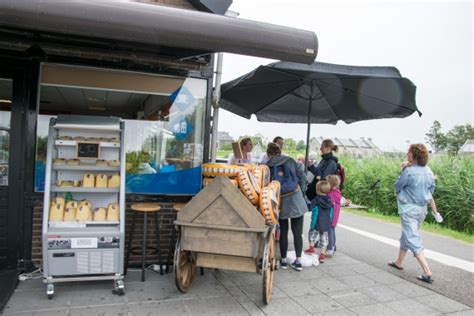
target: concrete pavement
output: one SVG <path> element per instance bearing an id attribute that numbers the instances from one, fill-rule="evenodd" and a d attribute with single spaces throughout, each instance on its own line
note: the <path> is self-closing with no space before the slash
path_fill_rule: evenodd
<path id="1" fill-rule="evenodd" d="M 220 270 L 207 270 L 204 276 L 198 275 L 190 292 L 182 295 L 175 287 L 173 274 L 161 276 L 153 271 L 147 271 L 147 282 L 139 282 L 140 272 L 135 270 L 129 271 L 126 281 L 126 296 L 116 296 L 111 293 L 112 282 L 95 282 L 58 284 L 53 300 L 46 299 L 45 288 L 40 279 L 22 282 L 11 298 L 4 311 L 4 315 L 324 315 L 453 315 L 473 315 L 474 311 L 468 306 L 447 298 L 421 286 L 414 284 L 381 269 L 370 265 L 345 254 L 341 251 L 335 257 L 316 267 L 305 268 L 301 273 L 291 270 L 279 270 L 275 272 L 272 300 L 269 306 L 262 305 L 262 277 L 255 273 L 244 273 Z"/>

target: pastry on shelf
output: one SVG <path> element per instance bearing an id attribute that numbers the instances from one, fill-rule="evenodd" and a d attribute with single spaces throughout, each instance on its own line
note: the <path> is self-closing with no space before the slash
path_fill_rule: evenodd
<path id="1" fill-rule="evenodd" d="M 101 141 L 100 138 L 94 137 L 90 137 L 86 139 L 86 141 L 91 142 L 99 142 Z"/>
<path id="2" fill-rule="evenodd" d="M 77 208 L 79 206 L 77 202 L 75 201 L 70 201 L 68 202 L 67 202 L 65 207 L 66 209 L 71 208 Z"/>
<path id="3" fill-rule="evenodd" d="M 108 162 L 107 160 L 99 159 L 96 161 L 96 165 L 99 166 L 108 166 Z"/>
<path id="4" fill-rule="evenodd" d="M 110 139 L 105 137 L 101 137 L 99 138 L 100 142 L 108 142 L 109 140 Z"/>
<path id="5" fill-rule="evenodd" d="M 69 208 L 65 210 L 64 214 L 63 221 L 74 221 L 76 220 L 76 216 L 77 208 Z"/>
<path id="6" fill-rule="evenodd" d="M 61 221 L 63 220 L 64 212 L 64 204 L 57 203 L 59 204 L 52 203 L 50 207 L 49 214 L 49 221 Z"/>
<path id="7" fill-rule="evenodd" d="M 61 135 L 63 136 L 58 136 L 57 140 L 72 140 L 72 137 L 70 136 Z"/>
<path id="8" fill-rule="evenodd" d="M 115 174 L 111 176 L 110 176 L 108 180 L 108 187 L 111 188 L 119 188 L 120 186 L 120 176 L 119 174 Z"/>
<path id="9" fill-rule="evenodd" d="M 104 174 L 97 174 L 96 176 L 95 183 L 95 187 L 98 188 L 107 188 L 107 176 Z"/>
<path id="10" fill-rule="evenodd" d="M 120 161 L 118 160 L 109 160 L 108 165 L 111 167 L 116 167 L 120 166 Z"/>
<path id="11" fill-rule="evenodd" d="M 76 220 L 79 221 L 91 221 L 92 219 L 91 208 L 87 205 L 80 205 L 76 213 Z"/>
<path id="12" fill-rule="evenodd" d="M 54 159 L 53 162 L 53 164 L 58 165 L 64 165 L 66 164 L 66 160 L 61 158 L 57 158 L 59 159 Z"/>
<path id="13" fill-rule="evenodd" d="M 95 179 L 94 174 L 89 173 L 85 173 L 83 177 L 83 187 L 87 188 L 91 188 L 95 187 Z"/>
<path id="14" fill-rule="evenodd" d="M 84 141 L 87 139 L 85 137 L 81 136 L 76 136 L 74 139 L 74 140 L 79 141 Z"/>
<path id="15" fill-rule="evenodd" d="M 78 180 L 74 180 L 73 182 L 73 186 L 76 187 L 81 187 L 82 183 L 82 181 Z"/>
<path id="16" fill-rule="evenodd" d="M 78 166 L 80 162 L 80 160 L 78 159 L 68 159 L 67 161 L 67 165 L 72 166 Z"/>
<path id="17" fill-rule="evenodd" d="M 73 187 L 74 185 L 74 181 L 66 180 L 58 180 L 57 182 L 57 186 L 60 187 Z"/>
<path id="18" fill-rule="evenodd" d="M 102 207 L 98 207 L 100 208 L 96 208 L 94 212 L 93 221 L 105 221 L 106 219 L 106 212 L 107 212 L 106 208 Z"/>
<path id="19" fill-rule="evenodd" d="M 58 197 L 53 198 L 51 204 L 60 204 L 65 205 L 65 201 L 64 197 L 60 196 L 56 196 Z"/>
<path id="20" fill-rule="evenodd" d="M 86 200 L 82 200 L 79 202 L 79 206 L 85 205 L 89 207 L 89 209 L 92 209 L 92 206 L 90 201 Z"/>
<path id="21" fill-rule="evenodd" d="M 112 137 L 108 139 L 108 142 L 117 143 L 121 142 L 120 141 L 118 137 Z"/>
<path id="22" fill-rule="evenodd" d="M 118 203 L 109 203 L 108 207 L 107 208 L 107 221 L 118 221 L 119 219 L 119 208 Z"/>

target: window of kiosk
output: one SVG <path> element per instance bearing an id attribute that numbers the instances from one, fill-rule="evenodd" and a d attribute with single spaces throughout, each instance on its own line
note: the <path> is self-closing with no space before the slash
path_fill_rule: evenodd
<path id="1" fill-rule="evenodd" d="M 203 158 L 204 122 L 207 87 L 207 81 L 202 79 L 169 77 L 125 72 L 105 71 L 89 68 L 66 68 L 62 66 L 49 66 L 43 68 L 42 82 L 40 88 L 40 114 L 38 118 L 35 191 L 44 191 L 45 165 L 47 137 L 50 118 L 58 114 L 64 115 L 71 114 L 120 117 L 125 121 L 124 147 L 126 154 L 126 192 L 137 194 L 164 194 L 191 195 L 197 193 L 201 186 L 201 166 Z"/>
<path id="2" fill-rule="evenodd" d="M 10 129 L 11 109 L 12 95 L 11 97 L 12 84 L 11 80 L 5 79 L 0 79 L 0 186 L 8 186 L 9 164 L 10 140 Z"/>

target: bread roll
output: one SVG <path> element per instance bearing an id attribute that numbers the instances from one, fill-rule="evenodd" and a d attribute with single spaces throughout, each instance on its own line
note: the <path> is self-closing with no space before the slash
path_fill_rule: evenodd
<path id="1" fill-rule="evenodd" d="M 111 176 L 110 176 L 108 180 L 108 187 L 111 188 L 119 188 L 120 186 L 120 176 L 119 174 L 115 174 Z"/>
<path id="2" fill-rule="evenodd" d="M 119 207 L 117 203 L 111 203 L 108 205 L 107 212 L 107 221 L 118 221 L 119 219 Z"/>
<path id="3" fill-rule="evenodd" d="M 64 197 L 60 196 L 58 196 L 54 198 L 53 199 L 51 203 L 54 204 L 60 204 L 65 205 L 65 201 Z"/>
<path id="4" fill-rule="evenodd" d="M 68 159 L 67 161 L 67 165 L 73 166 L 77 166 L 79 165 L 80 161 L 79 159 Z"/>
<path id="5" fill-rule="evenodd" d="M 98 208 L 96 208 L 94 212 L 94 221 L 105 221 L 106 219 L 106 212 L 107 212 L 106 208 L 102 207 Z"/>
<path id="6" fill-rule="evenodd" d="M 91 188 L 95 187 L 95 178 L 93 174 L 89 173 L 88 173 L 83 176 L 83 187 L 86 187 Z"/>
<path id="7" fill-rule="evenodd" d="M 65 159 L 57 158 L 59 159 L 54 159 L 53 162 L 53 164 L 58 165 L 64 165 L 66 164 L 66 160 Z"/>
<path id="8" fill-rule="evenodd" d="M 49 214 L 49 221 L 61 221 L 63 220 L 64 212 L 64 204 L 56 204 L 52 203 L 50 207 Z"/>
<path id="9" fill-rule="evenodd" d="M 70 209 L 66 209 L 64 213 L 63 221 L 75 221 L 76 219 L 76 215 L 77 209 L 75 208 L 68 208 Z"/>
<path id="10" fill-rule="evenodd" d="M 96 188 L 107 188 L 107 176 L 104 174 L 97 174 L 95 180 L 95 184 Z"/>
<path id="11" fill-rule="evenodd" d="M 91 202 L 90 202 L 87 200 L 82 200 L 79 202 L 79 206 L 85 205 L 88 206 L 91 210 L 92 208 Z"/>
<path id="12" fill-rule="evenodd" d="M 77 208 L 79 206 L 77 202 L 75 201 L 70 201 L 68 202 L 67 202 L 65 207 L 66 209 L 71 208 Z"/>
<path id="13" fill-rule="evenodd" d="M 108 162 L 109 166 L 113 167 L 117 167 L 120 166 L 120 161 L 118 160 L 111 160 Z"/>
<path id="14" fill-rule="evenodd" d="M 96 161 L 96 165 L 99 166 L 108 166 L 108 162 L 109 161 L 100 159 Z"/>
<path id="15" fill-rule="evenodd" d="M 87 205 L 80 205 L 76 213 L 76 220 L 79 221 L 91 221 L 92 219 L 91 208 Z"/>

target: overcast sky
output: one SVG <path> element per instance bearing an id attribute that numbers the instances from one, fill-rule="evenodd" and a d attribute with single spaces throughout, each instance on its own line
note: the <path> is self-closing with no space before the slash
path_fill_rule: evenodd
<path id="1" fill-rule="evenodd" d="M 318 37 L 320 47 L 316 61 L 350 65 L 381 66 L 394 66 L 417 86 L 417 106 L 423 114 L 421 118 L 415 113 L 405 119 L 386 119 L 346 124 L 342 122 L 335 125 L 312 125 L 312 136 L 348 138 L 371 137 L 376 145 L 385 150 L 406 150 L 408 142 L 425 142 L 424 138 L 434 120 L 440 121 L 445 132 L 457 124 L 474 124 L 473 87 L 473 2 L 469 1 L 380 1 L 260 0 L 235 0 L 230 9 L 239 13 L 239 18 L 266 22 L 314 31 Z M 221 109 L 219 121 L 219 130 L 229 132 L 235 139 L 243 135 L 262 133 L 269 141 L 276 135 L 306 140 L 306 124 L 281 124 L 259 122 L 253 117 L 250 121 Z M 275 60 L 228 54 L 224 54 L 223 83 L 245 74 L 262 64 L 267 64 Z"/>

